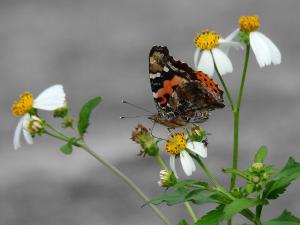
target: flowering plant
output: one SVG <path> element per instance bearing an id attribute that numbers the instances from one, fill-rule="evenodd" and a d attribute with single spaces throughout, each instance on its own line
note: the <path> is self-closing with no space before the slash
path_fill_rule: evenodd
<path id="1" fill-rule="evenodd" d="M 262 33 L 258 31 L 260 24 L 258 16 L 241 16 L 239 22 L 239 28 L 223 39 L 216 32 L 205 30 L 197 34 L 193 41 L 196 47 L 194 57 L 195 71 L 200 70 L 211 76 L 216 74 L 224 90 L 234 116 L 233 135 L 233 159 L 231 167 L 222 169 L 223 174 L 231 176 L 230 188 L 226 188 L 219 183 L 204 162 L 209 152 L 207 132 L 197 124 L 191 124 L 183 129 L 170 131 L 170 135 L 167 139 L 155 137 L 151 130 L 139 124 L 133 131 L 131 139 L 141 147 L 140 155 L 144 157 L 152 157 L 157 161 L 161 168 L 158 185 L 167 190 L 159 196 L 152 199 L 148 198 L 142 190 L 129 178 L 125 174 L 95 152 L 85 143 L 85 135 L 89 126 L 89 119 L 93 110 L 101 101 L 101 97 L 95 97 L 83 105 L 76 120 L 70 116 L 64 90 L 62 85 L 54 85 L 48 88 L 35 98 L 30 92 L 25 92 L 12 106 L 12 114 L 21 117 L 15 131 L 14 140 L 14 148 L 17 149 L 21 146 L 20 141 L 22 132 L 27 143 L 32 144 L 35 136 L 48 135 L 64 142 L 60 150 L 65 154 L 71 154 L 74 147 L 81 148 L 119 177 L 136 192 L 161 220 L 163 224 L 170 225 L 174 224 L 155 206 L 164 203 L 170 206 L 177 204 L 184 204 L 191 218 L 191 222 L 187 219 L 183 219 L 175 224 L 182 225 L 194 224 L 199 225 L 216 225 L 226 221 L 228 225 L 233 224 L 234 215 L 240 214 L 247 219 L 247 224 L 264 225 L 273 225 L 300 224 L 300 219 L 285 209 L 281 215 L 273 219 L 263 220 L 261 216 L 265 206 L 271 204 L 271 201 L 281 196 L 293 181 L 300 178 L 300 164 L 291 157 L 282 169 L 278 169 L 266 162 L 269 149 L 265 146 L 261 146 L 254 157 L 251 165 L 238 168 L 239 144 L 239 130 L 240 110 L 248 66 L 249 57 L 252 50 L 260 67 L 281 64 L 281 53 L 274 43 Z M 222 75 L 233 72 L 233 66 L 228 55 L 230 47 L 240 50 L 245 50 L 245 57 L 240 86 L 236 101 L 234 101 L 230 91 Z M 200 166 L 211 182 L 207 183 L 201 180 L 187 179 L 178 176 L 175 160 L 179 159 L 185 176 L 191 176 L 196 170 L 196 165 Z M 39 110 L 53 111 L 54 118 L 61 119 L 62 128 L 75 131 L 73 136 L 68 135 L 53 126 L 39 115 Z M 195 206 L 213 202 L 214 208 L 204 215 L 200 216 L 196 214 Z M 170 155 L 169 167 L 160 155 L 164 151 Z M 236 184 L 237 177 L 244 181 L 244 185 L 240 186 Z"/>

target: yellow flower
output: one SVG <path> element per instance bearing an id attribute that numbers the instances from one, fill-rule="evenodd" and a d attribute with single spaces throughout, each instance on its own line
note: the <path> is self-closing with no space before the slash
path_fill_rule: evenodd
<path id="1" fill-rule="evenodd" d="M 194 60 L 195 70 L 202 71 L 211 76 L 213 76 L 215 69 L 214 63 L 221 75 L 223 75 L 227 73 L 231 73 L 233 71 L 233 67 L 231 62 L 227 54 L 230 47 L 241 47 L 240 43 L 236 42 L 233 42 L 227 38 L 223 39 L 220 36 L 220 35 L 213 31 L 210 31 L 206 29 L 200 33 L 197 33 L 194 39 L 194 43 L 196 47 L 196 50 L 194 56 Z"/>
<path id="2" fill-rule="evenodd" d="M 31 121 L 34 115 L 34 109 L 40 109 L 50 111 L 63 107 L 65 102 L 65 94 L 63 90 L 63 85 L 54 85 L 44 90 L 42 93 L 40 93 L 35 100 L 30 92 L 25 92 L 21 95 L 19 100 L 13 103 L 12 108 L 12 114 L 16 116 L 22 116 L 18 123 L 18 124 L 15 130 L 14 137 L 14 148 L 17 149 L 21 146 L 20 143 L 21 132 L 23 131 L 24 138 L 28 144 L 32 144 L 33 142 L 29 127 Z"/>
<path id="3" fill-rule="evenodd" d="M 170 167 L 176 177 L 178 177 L 175 166 L 175 159 L 179 156 L 184 171 L 187 176 L 190 176 L 196 169 L 195 163 L 193 161 L 189 153 L 189 151 L 191 151 L 204 158 L 208 157 L 207 156 L 207 149 L 205 145 L 201 142 L 193 141 L 189 141 L 185 135 L 186 134 L 182 133 L 178 132 L 179 133 L 174 133 L 172 134 L 170 139 L 167 140 L 166 146 L 165 148 L 166 152 L 170 154 Z"/>

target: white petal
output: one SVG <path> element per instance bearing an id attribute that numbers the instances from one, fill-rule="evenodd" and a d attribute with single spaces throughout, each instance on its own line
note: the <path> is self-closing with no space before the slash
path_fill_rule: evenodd
<path id="1" fill-rule="evenodd" d="M 266 44 L 264 40 L 261 36 L 259 32 L 255 31 L 256 32 L 250 32 L 250 44 L 253 51 L 256 57 L 258 63 L 260 67 L 263 67 L 271 64 L 271 56 L 268 45 Z"/>
<path id="2" fill-rule="evenodd" d="M 177 171 L 176 173 L 175 160 L 175 155 L 170 155 L 170 167 L 174 174 L 176 178 L 178 178 Z"/>
<path id="3" fill-rule="evenodd" d="M 188 176 L 192 175 L 193 171 L 195 171 L 196 168 L 194 163 L 191 157 L 188 153 L 187 151 L 182 151 L 180 154 L 180 158 L 183 169 L 186 175 Z"/>
<path id="4" fill-rule="evenodd" d="M 214 72 L 214 64 L 212 56 L 210 51 L 206 50 L 203 50 L 200 59 L 199 63 L 197 67 L 198 72 L 199 71 L 202 71 L 210 76 L 213 76 Z"/>
<path id="5" fill-rule="evenodd" d="M 39 109 L 45 110 L 49 110 L 51 111 L 64 106 L 65 100 L 65 94 L 62 85 L 53 85 L 45 90 L 34 100 L 34 104 L 33 107 Z"/>
<path id="6" fill-rule="evenodd" d="M 198 48 L 196 48 L 194 55 L 194 65 L 197 70 L 197 66 L 199 61 L 200 49 Z"/>
<path id="7" fill-rule="evenodd" d="M 231 33 L 224 39 L 227 41 L 231 41 L 236 39 L 237 38 L 240 31 L 240 29 L 238 28 Z"/>
<path id="8" fill-rule="evenodd" d="M 279 50 L 275 44 L 266 36 L 263 34 L 259 32 L 257 32 L 262 39 L 264 40 L 267 45 L 268 45 L 271 58 L 271 60 L 274 65 L 280 64 L 281 62 L 281 54 Z"/>
<path id="9" fill-rule="evenodd" d="M 201 142 L 188 142 L 187 144 L 187 148 L 203 158 L 206 158 L 207 156 L 207 147 Z"/>
<path id="10" fill-rule="evenodd" d="M 217 67 L 220 74 L 223 75 L 227 73 L 231 73 L 233 71 L 233 67 L 231 62 L 227 55 L 219 49 L 218 48 L 214 48 L 213 50 L 212 48 L 212 53 Z"/>
<path id="11" fill-rule="evenodd" d="M 30 116 L 29 114 L 25 114 L 24 117 L 23 123 L 22 125 L 24 138 L 27 143 L 29 144 L 33 144 L 33 140 L 31 134 L 26 130 L 30 122 Z"/>
<path id="12" fill-rule="evenodd" d="M 14 145 L 14 149 L 16 150 L 21 147 L 20 140 L 23 124 L 23 123 L 25 116 L 23 116 L 19 121 L 15 130 L 14 135 L 13 143 Z"/>

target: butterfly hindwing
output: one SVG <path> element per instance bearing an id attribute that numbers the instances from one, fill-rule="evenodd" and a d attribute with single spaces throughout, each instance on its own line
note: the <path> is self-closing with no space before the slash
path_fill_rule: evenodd
<path id="1" fill-rule="evenodd" d="M 193 122 L 197 123 L 205 121 L 209 116 L 211 110 L 224 107 L 223 100 L 223 93 L 215 82 L 207 75 L 200 71 L 196 72 L 186 64 L 176 60 L 171 56 L 169 54 L 167 47 L 161 46 L 154 46 L 151 50 L 149 56 L 149 72 L 151 87 L 154 99 L 158 112 L 151 119 L 168 127 L 174 127 L 185 126 L 188 122 Z"/>

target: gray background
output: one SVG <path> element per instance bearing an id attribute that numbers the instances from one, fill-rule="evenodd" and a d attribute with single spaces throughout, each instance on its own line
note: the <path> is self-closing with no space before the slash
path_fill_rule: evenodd
<path id="1" fill-rule="evenodd" d="M 119 120 L 119 115 L 137 115 L 143 112 L 120 103 L 122 96 L 139 105 L 155 111 L 148 79 L 148 53 L 153 44 L 167 44 L 171 50 L 171 54 L 191 64 L 194 50 L 192 39 L 196 32 L 207 27 L 216 30 L 225 36 L 236 28 L 238 16 L 245 14 L 258 14 L 261 19 L 261 30 L 272 39 L 280 48 L 283 56 L 282 65 L 259 69 L 252 55 L 241 113 L 240 165 L 242 169 L 250 163 L 257 148 L 263 144 L 269 145 L 270 152 L 269 163 L 275 164 L 280 168 L 291 154 L 300 161 L 300 119 L 299 61 L 300 39 L 300 0 L 224 0 L 220 1 L 188 0 L 181 1 L 169 0 L 125 0 L 121 1 L 105 0 L 0 0 L 0 103 L 1 107 L 0 146 L 0 225 L 92 225 L 121 224 L 126 225 L 143 224 L 147 225 L 160 224 L 147 207 L 141 208 L 142 202 L 129 188 L 84 152 L 77 150 L 70 156 L 66 156 L 57 151 L 61 143 L 48 137 L 37 138 L 33 146 L 25 146 L 20 151 L 13 151 L 12 144 L 13 131 L 18 120 L 10 114 L 11 103 L 25 90 L 30 90 L 36 95 L 45 88 L 55 83 L 60 83 L 64 85 L 70 107 L 75 114 L 87 99 L 96 95 L 103 95 L 104 102 L 93 115 L 87 141 L 100 154 L 113 162 L 152 197 L 157 196 L 161 191 L 157 184 L 159 169 L 155 162 L 148 158 L 142 159 L 136 156 L 140 148 L 129 140 L 132 128 L 139 122 L 151 127 L 151 123 L 144 118 L 129 120 Z M 211 170 L 216 173 L 223 184 L 228 183 L 229 177 L 221 177 L 220 168 L 231 166 L 232 118 L 229 107 L 214 113 L 212 119 L 203 125 L 212 134 L 209 138 L 209 156 L 205 161 Z M 296 184 L 287 190 L 287 195 L 275 201 L 272 207 L 265 207 L 264 218 L 276 216 L 286 208 L 299 215 L 299 189 Z M 232 51 L 231 55 L 235 68 L 234 73 L 225 77 L 232 91 L 236 93 L 240 78 L 242 53 Z M 170 208 L 160 206 L 175 224 L 182 217 L 189 218 L 181 205 Z M 201 215 L 210 208 L 202 206 L 197 208 L 197 214 Z M 192 177 L 206 180 L 204 174 L 200 171 Z M 156 131 L 158 135 L 166 134 L 165 129 L 157 126 Z M 164 153 L 165 160 L 169 157 Z"/>

